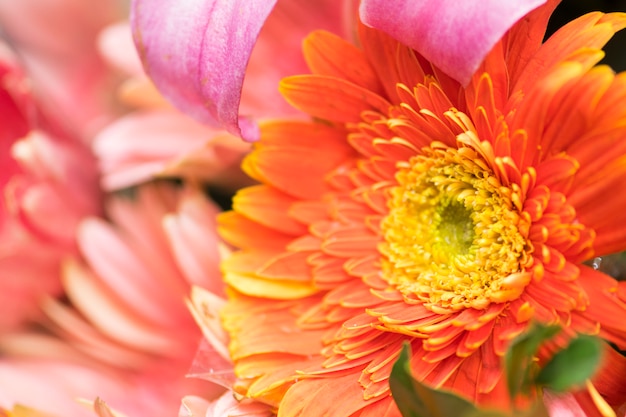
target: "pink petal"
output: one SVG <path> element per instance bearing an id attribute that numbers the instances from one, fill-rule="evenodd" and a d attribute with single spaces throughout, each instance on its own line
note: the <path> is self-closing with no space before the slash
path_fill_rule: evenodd
<path id="1" fill-rule="evenodd" d="M 222 375 L 227 374 L 232 376 L 232 365 L 227 347 L 229 342 L 228 335 L 222 326 L 219 311 L 222 309 L 226 302 L 223 298 L 201 287 L 193 286 L 190 293 L 190 299 L 187 301 L 187 305 L 198 325 L 201 329 L 208 345 L 197 352 L 194 368 L 189 372 L 200 378 L 213 370 L 223 371 Z M 209 351 L 212 353 L 204 356 L 205 351 Z"/>
<path id="2" fill-rule="evenodd" d="M 578 403 L 574 395 L 570 393 L 558 394 L 544 389 L 543 401 L 547 408 L 551 417 L 586 417 L 586 414 Z"/>
<path id="3" fill-rule="evenodd" d="M 257 140 L 259 135 L 258 127 L 249 120 L 239 119 L 238 110 L 246 65 L 262 26 L 277 0 L 165 0 L 157 2 L 142 0 L 135 0 L 132 5 L 131 17 L 134 39 L 146 70 L 162 93 L 178 107 L 193 117 L 205 123 L 222 125 L 232 133 L 239 135 L 248 140 Z"/>
<path id="4" fill-rule="evenodd" d="M 182 315 L 174 305 L 177 300 L 171 298 L 174 293 L 171 288 L 155 286 L 154 282 L 153 267 L 144 263 L 138 253 L 140 248 L 125 240 L 115 230 L 102 220 L 93 218 L 85 220 L 81 225 L 78 231 L 78 240 L 85 257 L 104 284 L 114 293 L 118 294 L 120 302 L 124 303 L 134 310 L 135 314 L 158 325 L 174 327 L 176 321 Z"/>
<path id="5" fill-rule="evenodd" d="M 161 172 L 167 164 L 185 154 L 201 147 L 215 135 L 216 131 L 200 124 L 186 116 L 177 112 L 164 110 L 149 112 L 136 112 L 119 119 L 102 130 L 96 137 L 94 141 L 94 150 L 100 161 L 103 177 L 102 181 L 105 189 L 117 189 L 130 186 L 148 180 L 153 176 Z"/>
<path id="6" fill-rule="evenodd" d="M 512 25 L 529 12 L 546 2 L 546 0 L 467 0 L 463 1 L 453 0 L 363 0 L 360 9 L 361 20 L 367 25 L 383 31 L 414 49 L 446 73 L 464 85 L 468 84 L 471 77 L 491 49 Z"/>

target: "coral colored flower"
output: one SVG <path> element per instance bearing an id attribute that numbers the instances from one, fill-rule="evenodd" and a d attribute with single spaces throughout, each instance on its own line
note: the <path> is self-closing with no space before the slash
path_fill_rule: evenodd
<path id="1" fill-rule="evenodd" d="M 415 377 L 435 387 L 448 388 L 482 405 L 510 408 L 500 361 L 511 339 L 525 331 L 532 320 L 564 326 L 559 339 L 539 352 L 542 361 L 577 332 L 596 334 L 622 349 L 626 348 L 626 288 L 608 276 L 582 264 L 589 258 L 626 249 L 626 194 L 615 192 L 626 179 L 626 73 L 615 75 L 608 66 L 594 66 L 603 55 L 601 48 L 626 22 L 626 14 L 591 13 L 569 23 L 542 44 L 546 22 L 556 3 L 552 2 L 528 14 L 496 44 L 465 88 L 410 48 L 373 29 L 360 27 L 360 49 L 328 33 L 316 32 L 305 41 L 304 53 L 313 74 L 285 78 L 280 87 L 287 100 L 314 118 L 309 122 L 280 121 L 264 123 L 256 149 L 244 162 L 245 171 L 263 184 L 242 190 L 234 198 L 233 211 L 219 217 L 222 238 L 241 249 L 222 262 L 229 300 L 221 315 L 231 339 L 229 347 L 238 379 L 235 386 L 239 393 L 277 407 L 279 416 L 378 416 L 399 414 L 390 395 L 388 377 L 404 341 L 412 344 L 411 368 Z M 624 358 L 610 354 L 609 372 L 594 379 L 594 385 L 610 405 L 617 407 L 626 400 L 621 390 Z"/>

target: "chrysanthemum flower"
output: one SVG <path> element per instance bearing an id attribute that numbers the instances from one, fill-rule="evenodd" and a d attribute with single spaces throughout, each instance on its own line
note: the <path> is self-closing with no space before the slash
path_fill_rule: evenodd
<path id="1" fill-rule="evenodd" d="M 500 361 L 510 341 L 535 321 L 560 324 L 565 329 L 554 345 L 541 351 L 541 360 L 577 332 L 596 334 L 622 348 L 626 348 L 626 288 L 610 277 L 582 264 L 591 257 L 626 249 L 626 195 L 617 191 L 626 178 L 626 75 L 596 64 L 603 56 L 601 48 L 626 22 L 626 14 L 590 13 L 568 24 L 542 44 L 546 24 L 555 1 L 524 17 L 497 43 L 465 88 L 406 46 L 373 29 L 360 28 L 360 49 L 328 33 L 316 32 L 305 41 L 304 53 L 313 74 L 285 78 L 280 87 L 288 101 L 314 118 L 309 122 L 270 121 L 261 127 L 261 141 L 243 165 L 248 173 L 263 184 L 242 190 L 234 199 L 234 211 L 221 216 L 221 236 L 240 249 L 222 264 L 230 298 L 223 312 L 240 393 L 278 407 L 279 416 L 303 415 L 368 416 L 398 415 L 387 385 L 391 369 L 404 341 L 412 345 L 412 374 L 434 387 L 446 387 L 480 404 L 510 407 Z M 612 406 L 625 400 L 608 378 L 596 381 L 596 386 Z M 624 360 L 608 347 L 606 353 L 618 370 Z"/>

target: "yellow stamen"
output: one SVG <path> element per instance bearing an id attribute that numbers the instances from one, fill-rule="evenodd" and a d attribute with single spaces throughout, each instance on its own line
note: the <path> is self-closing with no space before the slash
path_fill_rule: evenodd
<path id="1" fill-rule="evenodd" d="M 412 158 L 409 165 L 399 171 L 396 177 L 399 185 L 392 190 L 389 199 L 390 212 L 383 222 L 384 242 L 382 246 L 384 278 L 406 295 L 419 298 L 428 306 L 457 310 L 465 308 L 485 309 L 492 302 L 503 302 L 517 299 L 532 277 L 523 270 L 529 259 L 529 245 L 521 230 L 527 230 L 526 220 L 519 212 L 519 187 L 511 188 L 502 186 L 476 151 L 468 147 L 460 150 L 440 147 L 426 149 L 424 154 Z"/>

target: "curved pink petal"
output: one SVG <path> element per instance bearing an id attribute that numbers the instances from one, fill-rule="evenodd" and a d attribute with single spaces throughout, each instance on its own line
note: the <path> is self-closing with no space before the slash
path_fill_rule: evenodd
<path id="1" fill-rule="evenodd" d="M 446 73 L 464 85 L 466 85 L 489 51 L 513 24 L 529 12 L 546 2 L 546 0 L 467 0 L 463 1 L 453 0 L 363 0 L 360 9 L 361 20 L 367 25 L 383 31 L 414 49 Z"/>
<path id="2" fill-rule="evenodd" d="M 135 0 L 132 5 L 131 18 L 134 39 L 145 69 L 162 93 L 178 107 L 196 119 L 206 123 L 223 126 L 232 133 L 249 140 L 256 140 L 259 134 L 257 126 L 249 120 L 239 118 L 238 111 L 245 70 L 251 53 L 262 26 L 277 0 L 165 0 L 157 2 L 145 0 Z"/>

